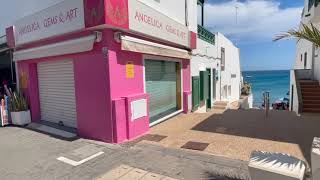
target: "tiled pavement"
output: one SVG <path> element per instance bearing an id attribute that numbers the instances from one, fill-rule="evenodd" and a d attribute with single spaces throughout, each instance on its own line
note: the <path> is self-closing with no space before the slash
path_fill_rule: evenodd
<path id="1" fill-rule="evenodd" d="M 190 147 L 187 149 L 200 150 L 202 154 L 208 154 L 246 161 L 248 161 L 252 151 L 257 150 L 271 152 L 278 152 L 290 154 L 304 161 L 310 166 L 310 154 L 311 144 L 314 137 L 320 137 L 320 132 L 318 127 L 320 126 L 319 115 L 304 115 L 298 116 L 294 113 L 286 111 L 270 111 L 267 119 L 263 110 L 258 110 L 252 109 L 250 110 L 229 110 L 225 111 L 213 110 L 207 113 L 199 114 L 200 113 L 185 114 L 181 114 L 171 119 L 151 128 L 150 134 L 160 136 L 167 137 L 157 142 L 151 142 L 151 144 L 159 145 L 168 148 L 178 149 Z M 198 145 L 195 149 L 189 142 L 193 142 L 202 146 L 202 148 Z M 150 143 L 150 140 L 144 142 Z"/>
<path id="2" fill-rule="evenodd" d="M 14 180 L 18 179 L 31 180 L 61 179 L 66 180 L 72 179 L 79 180 L 83 180 L 102 179 L 119 167 L 127 166 L 132 169 L 121 176 L 123 178 L 130 177 L 145 178 L 154 178 L 191 179 L 189 180 L 205 179 L 230 180 L 228 178 L 217 175 L 224 175 L 230 177 L 236 177 L 242 179 L 248 179 L 247 162 L 234 160 L 208 155 L 162 147 L 143 143 L 143 142 L 129 147 L 125 147 L 117 145 L 112 145 L 99 142 L 80 139 L 72 141 L 67 141 L 55 138 L 48 135 L 32 131 L 27 129 L 14 127 L 0 128 L 0 180 Z M 69 161 L 64 161 L 56 160 L 62 157 Z M 137 171 L 140 176 L 136 175 Z"/>
<path id="3" fill-rule="evenodd" d="M 176 179 L 165 176 L 147 171 L 137 168 L 132 167 L 125 165 L 120 165 L 120 166 L 113 169 L 104 174 L 96 180 L 176 180 Z"/>

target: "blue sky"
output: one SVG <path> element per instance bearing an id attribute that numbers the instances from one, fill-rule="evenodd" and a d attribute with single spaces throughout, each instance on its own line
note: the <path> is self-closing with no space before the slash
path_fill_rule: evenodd
<path id="1" fill-rule="evenodd" d="M 212 31 L 219 31 L 232 40 L 241 50 L 241 54 L 242 70 L 249 70 L 284 69 L 292 69 L 295 55 L 295 40 L 286 41 L 272 42 L 272 38 L 277 34 L 284 31 L 298 26 L 303 5 L 304 0 L 239 0 L 238 4 L 235 0 L 207 0 L 205 8 L 205 26 Z M 28 0 L 28 3 L 18 6 L 21 2 L 19 0 L 4 1 L 0 7 L 0 35 L 4 34 L 4 28 L 10 26 L 13 22 L 22 17 L 45 8 L 63 0 Z M 239 12 L 238 25 L 235 21 L 235 8 L 236 2 L 239 8 Z"/>
<path id="2" fill-rule="evenodd" d="M 272 38 L 277 34 L 298 26 L 304 2 L 304 0 L 241 0 L 237 3 L 236 0 L 208 0 L 205 9 L 205 26 L 212 31 L 218 31 L 222 33 L 234 42 L 241 49 L 241 62 L 242 70 L 275 70 L 292 69 L 295 56 L 295 40 L 288 40 L 276 42 L 272 42 Z M 238 5 L 238 24 L 236 24 L 236 15 L 235 6 Z"/>

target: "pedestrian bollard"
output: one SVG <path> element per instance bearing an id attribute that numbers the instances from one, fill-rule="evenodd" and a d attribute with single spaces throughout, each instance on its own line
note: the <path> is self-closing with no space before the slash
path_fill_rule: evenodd
<path id="1" fill-rule="evenodd" d="M 265 110 L 265 114 L 266 118 L 268 118 L 270 107 L 270 92 L 267 92 L 267 91 L 263 93 L 264 105 Z"/>

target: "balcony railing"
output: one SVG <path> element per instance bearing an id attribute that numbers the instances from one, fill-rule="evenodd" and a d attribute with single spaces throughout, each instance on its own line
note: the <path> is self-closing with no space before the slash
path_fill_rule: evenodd
<path id="1" fill-rule="evenodd" d="M 198 38 L 199 38 L 205 41 L 214 45 L 215 43 L 215 35 L 209 31 L 204 28 L 203 26 L 199 25 L 198 26 Z"/>

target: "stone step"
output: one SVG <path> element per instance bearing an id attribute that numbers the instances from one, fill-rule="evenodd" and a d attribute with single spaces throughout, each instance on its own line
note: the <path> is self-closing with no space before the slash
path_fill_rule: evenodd
<path id="1" fill-rule="evenodd" d="M 303 106 L 305 108 L 315 108 L 320 109 L 320 103 L 318 104 L 314 104 L 304 103 Z"/>
<path id="2" fill-rule="evenodd" d="M 316 86 L 318 87 L 302 87 L 301 90 L 303 92 L 320 92 L 320 86 Z"/>
<path id="3" fill-rule="evenodd" d="M 304 91 L 300 92 L 302 93 L 302 96 L 320 96 L 320 91 L 308 92 Z"/>
<path id="4" fill-rule="evenodd" d="M 303 108 L 303 112 L 308 113 L 320 113 L 320 108 Z"/>
<path id="5" fill-rule="evenodd" d="M 214 104 L 213 109 L 222 109 L 222 110 L 226 109 L 226 106 L 216 105 L 215 106 Z"/>
<path id="6" fill-rule="evenodd" d="M 320 100 L 320 96 L 316 95 L 303 95 L 302 98 L 304 100 Z"/>
<path id="7" fill-rule="evenodd" d="M 46 134 L 51 135 L 51 136 L 60 138 L 68 140 L 73 140 L 78 138 L 77 135 L 77 134 L 60 129 L 55 128 L 50 126 L 45 125 L 36 123 L 32 123 L 27 126 L 27 128 L 28 128 L 35 131 Z"/>
<path id="8" fill-rule="evenodd" d="M 216 105 L 223 106 L 227 106 L 228 104 L 228 102 L 222 101 L 217 101 L 213 104 Z"/>
<path id="9" fill-rule="evenodd" d="M 300 85 L 315 85 L 319 86 L 320 85 L 318 81 L 300 81 Z"/>
<path id="10" fill-rule="evenodd" d="M 313 99 L 309 100 L 305 99 L 303 100 L 303 104 L 320 104 L 320 99 Z"/>

